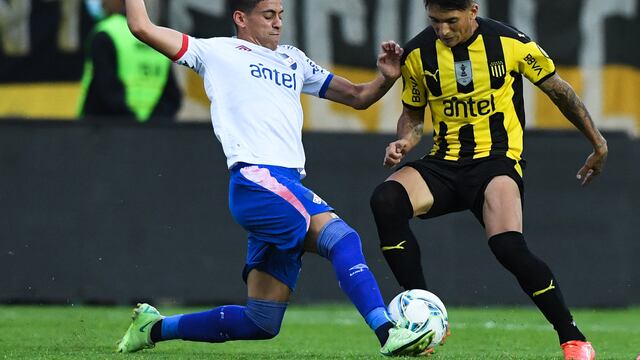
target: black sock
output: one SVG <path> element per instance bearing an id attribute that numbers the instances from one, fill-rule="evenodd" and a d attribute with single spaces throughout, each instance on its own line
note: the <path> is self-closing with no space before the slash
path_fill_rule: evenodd
<path id="1" fill-rule="evenodd" d="M 379 341 L 381 346 L 385 344 L 389 336 L 389 332 L 388 334 L 389 329 L 393 328 L 394 324 L 392 322 L 388 322 L 384 324 L 375 329 L 375 333 Z"/>
<path id="2" fill-rule="evenodd" d="M 154 344 L 162 340 L 161 334 L 162 330 L 162 324 L 163 320 L 159 320 L 154 324 L 153 325 L 151 329 L 150 336 L 151 340 Z"/>
<path id="3" fill-rule="evenodd" d="M 408 195 L 403 186 L 395 181 L 386 181 L 375 189 L 370 200 L 370 204 L 375 220 L 379 236 L 382 253 L 399 284 L 406 289 L 427 289 L 426 282 L 422 271 L 420 249 L 416 239 L 409 225 L 409 221 L 413 216 L 413 208 Z"/>
<path id="4" fill-rule="evenodd" d="M 500 263 L 516 277 L 521 287 L 536 305 L 558 333 L 560 343 L 572 340 L 578 340 L 585 341 L 585 337 L 576 326 L 569 310 L 565 303 L 558 284 L 550 269 L 545 263 L 530 252 L 521 233 L 517 232 L 506 232 L 489 238 L 489 246 Z"/>

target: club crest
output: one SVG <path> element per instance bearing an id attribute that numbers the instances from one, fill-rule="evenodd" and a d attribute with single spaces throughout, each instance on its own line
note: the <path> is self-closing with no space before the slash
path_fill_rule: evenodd
<path id="1" fill-rule="evenodd" d="M 506 74 L 506 69 L 505 65 L 503 61 L 495 61 L 490 63 L 490 72 L 492 77 L 495 78 L 503 78 Z"/>
<path id="2" fill-rule="evenodd" d="M 463 86 L 467 86 L 473 81 L 471 61 L 469 60 L 455 62 L 455 69 L 457 82 Z"/>
<path id="3" fill-rule="evenodd" d="M 281 53 L 277 53 L 283 58 L 283 60 L 286 66 L 290 67 L 292 70 L 296 70 L 297 68 L 297 64 L 295 60 L 291 57 L 286 54 Z"/>

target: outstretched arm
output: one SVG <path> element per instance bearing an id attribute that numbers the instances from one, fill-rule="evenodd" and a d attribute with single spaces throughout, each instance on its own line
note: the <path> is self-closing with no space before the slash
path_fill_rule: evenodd
<path id="1" fill-rule="evenodd" d="M 393 167 L 400 163 L 405 156 L 421 141 L 423 135 L 424 121 L 424 108 L 416 109 L 404 106 L 403 111 L 398 121 L 397 130 L 398 140 L 392 142 L 387 146 L 383 163 L 384 167 Z"/>
<path id="2" fill-rule="evenodd" d="M 378 75 L 373 81 L 362 84 L 354 84 L 349 80 L 339 76 L 334 76 L 324 97 L 328 99 L 360 110 L 365 109 L 377 101 L 386 94 L 400 76 L 400 59 L 404 50 L 398 44 L 392 41 L 388 41 L 381 44 L 382 52 L 378 57 L 377 65 L 378 67 Z"/>
<path id="3" fill-rule="evenodd" d="M 183 39 L 183 34 L 172 29 L 158 26 L 152 23 L 149 17 L 143 0 L 126 0 L 126 10 L 128 26 L 133 35 L 141 41 L 155 49 L 169 58 L 173 59 L 181 50 Z"/>
<path id="4" fill-rule="evenodd" d="M 576 176 L 583 186 L 591 182 L 595 176 L 599 175 L 602 171 L 606 161 L 608 153 L 608 149 L 606 140 L 597 129 L 589 113 L 584 104 L 577 95 L 571 86 L 557 74 L 555 74 L 538 86 L 549 96 L 549 97 L 568 120 L 586 136 L 593 146 L 594 150 L 587 159 L 584 165 L 578 172 Z"/>

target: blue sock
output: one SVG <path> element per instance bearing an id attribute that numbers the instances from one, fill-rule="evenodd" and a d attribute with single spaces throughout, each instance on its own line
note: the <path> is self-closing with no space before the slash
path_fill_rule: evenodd
<path id="1" fill-rule="evenodd" d="M 278 334 L 287 304 L 283 303 L 249 299 L 246 306 L 227 305 L 203 312 L 167 317 L 162 320 L 162 340 L 179 339 L 193 341 L 217 343 L 234 340 L 256 340 L 271 339 Z"/>
<path id="2" fill-rule="evenodd" d="M 330 260 L 334 268 L 339 285 L 356 307 L 371 329 L 375 330 L 384 325 L 389 325 L 390 320 L 377 283 L 373 275 L 366 264 L 362 250 L 360 236 L 341 219 L 333 219 L 325 225 L 318 238 L 318 251 L 320 255 Z"/>

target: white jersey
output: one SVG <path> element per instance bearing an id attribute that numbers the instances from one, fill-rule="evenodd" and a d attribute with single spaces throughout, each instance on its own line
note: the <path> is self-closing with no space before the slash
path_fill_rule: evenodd
<path id="1" fill-rule="evenodd" d="M 223 148 L 229 169 L 239 162 L 254 164 L 272 165 L 298 169 L 303 174 L 305 157 L 302 141 L 303 114 L 300 98 L 301 92 L 320 97 L 324 96 L 333 75 L 313 62 L 300 50 L 292 46 L 280 45 L 275 51 L 237 38 L 220 38 L 200 39 L 185 37 L 188 41 L 186 51 L 176 62 L 194 69 L 203 79 L 206 93 L 211 102 L 211 116 L 214 131 Z"/>

